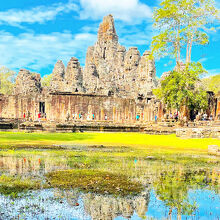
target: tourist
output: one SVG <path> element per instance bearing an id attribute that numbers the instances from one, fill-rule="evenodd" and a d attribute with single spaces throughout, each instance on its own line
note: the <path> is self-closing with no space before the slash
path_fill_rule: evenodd
<path id="1" fill-rule="evenodd" d="M 23 117 L 25 121 L 26 114 L 24 112 Z"/>
<path id="2" fill-rule="evenodd" d="M 72 118 L 74 121 L 75 117 L 75 114 L 72 114 Z"/>
<path id="3" fill-rule="evenodd" d="M 136 120 L 139 121 L 140 117 L 140 115 L 136 115 Z"/>
<path id="4" fill-rule="evenodd" d="M 170 115 L 170 119 L 173 119 L 173 116 L 171 112 Z"/>
<path id="5" fill-rule="evenodd" d="M 87 118 L 87 120 L 90 120 L 90 117 L 88 113 Z"/>
<path id="6" fill-rule="evenodd" d="M 41 118 L 41 112 L 39 112 L 38 115 L 38 121 L 40 124 Z"/>
<path id="7" fill-rule="evenodd" d="M 157 115 L 155 115 L 155 123 L 157 123 Z"/>
<path id="8" fill-rule="evenodd" d="M 207 119 L 207 114 L 205 112 L 203 115 L 203 121 L 206 121 Z"/>
<path id="9" fill-rule="evenodd" d="M 105 116 L 105 120 L 109 119 L 108 118 L 106 114 Z"/>
<path id="10" fill-rule="evenodd" d="M 177 122 L 178 120 L 178 112 L 175 112 L 174 114 L 174 118 Z"/>
<path id="11" fill-rule="evenodd" d="M 92 120 L 96 119 L 95 118 L 95 114 L 92 114 Z"/>
<path id="12" fill-rule="evenodd" d="M 81 119 L 81 117 L 82 117 L 80 113 L 79 114 L 79 119 Z"/>

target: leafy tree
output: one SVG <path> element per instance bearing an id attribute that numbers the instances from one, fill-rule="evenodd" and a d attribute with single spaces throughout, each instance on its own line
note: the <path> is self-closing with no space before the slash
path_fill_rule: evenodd
<path id="1" fill-rule="evenodd" d="M 42 86 L 45 87 L 49 87 L 51 82 L 52 76 L 52 74 L 48 75 L 45 75 L 42 79 Z"/>
<path id="2" fill-rule="evenodd" d="M 192 45 L 204 45 L 209 42 L 207 32 L 208 29 L 213 30 L 211 26 L 215 19 L 219 19 L 219 12 L 215 6 L 214 0 L 164 0 L 160 3 L 161 8 L 156 9 L 153 16 L 154 20 L 154 26 L 160 31 L 158 35 L 154 37 L 151 46 L 152 50 L 152 54 L 161 57 L 168 56 L 175 57 L 176 61 L 176 68 L 170 72 L 169 76 L 161 82 L 160 88 L 154 91 L 155 95 L 159 97 L 170 109 L 175 107 L 178 111 L 185 108 L 186 112 L 195 111 L 202 109 L 206 109 L 208 104 L 206 92 L 201 88 L 199 75 L 206 72 L 200 63 L 191 63 Z M 185 57 L 185 65 L 181 65 L 181 58 Z"/>
<path id="3" fill-rule="evenodd" d="M 5 67 L 1 67 L 0 70 L 0 93 L 8 95 L 12 94 L 15 82 L 16 74 L 15 72 Z"/>
<path id="4" fill-rule="evenodd" d="M 211 30 L 215 29 L 209 26 L 214 20 L 219 18 L 219 11 L 216 9 L 214 0 L 163 0 L 160 5 L 162 7 L 155 10 L 153 15 L 155 28 L 159 29 L 160 33 L 154 37 L 151 45 L 153 54 L 164 57 L 165 56 L 171 56 L 176 58 L 176 64 L 180 63 L 183 48 L 186 51 L 184 56 L 186 60 L 186 63 L 190 63 L 191 59 L 192 49 L 193 45 L 204 45 L 209 42 L 208 37 L 206 33 L 208 29 Z"/>
<path id="5" fill-rule="evenodd" d="M 218 93 L 220 90 L 220 74 L 206 78 L 202 79 L 202 82 L 206 90 L 213 91 L 214 93 Z"/>
<path id="6" fill-rule="evenodd" d="M 206 72 L 200 63 L 191 63 L 182 70 L 175 70 L 171 71 L 169 75 L 165 79 L 161 81 L 160 87 L 154 90 L 154 94 L 160 99 L 167 105 L 168 109 L 177 109 L 179 112 L 183 107 L 187 107 L 188 111 L 196 111 L 201 109 L 205 110 L 208 106 L 207 96 L 206 92 L 200 85 L 201 79 L 200 81 L 200 76 Z"/>

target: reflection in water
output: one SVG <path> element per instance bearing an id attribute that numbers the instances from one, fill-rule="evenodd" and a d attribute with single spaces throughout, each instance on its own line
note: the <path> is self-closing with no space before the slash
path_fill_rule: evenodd
<path id="1" fill-rule="evenodd" d="M 0 194 L 0 210 L 1 215 L 0 219 L 8 220 L 9 219 L 23 219 L 30 220 L 49 219 L 94 220 L 133 219 L 131 220 L 150 219 L 168 219 L 169 215 L 169 208 L 162 201 L 158 199 L 154 191 L 152 190 L 148 193 L 136 197 L 128 198 L 115 198 L 112 196 L 103 196 L 91 194 L 82 194 L 75 191 L 65 191 L 50 189 L 48 190 L 43 190 L 30 193 L 26 196 L 13 200 L 8 197 L 2 196 Z M 184 219 L 205 219 L 214 220 L 219 219 L 219 212 L 220 196 L 209 190 L 190 190 L 190 197 L 193 198 L 199 207 L 195 212 L 193 216 L 185 215 L 179 215 L 175 209 L 170 216 L 170 219 L 177 219 L 178 217 Z"/>
<path id="2" fill-rule="evenodd" d="M 19 175 L 26 176 L 30 175 L 35 176 L 41 176 L 48 172 L 50 172 L 58 169 L 61 170 L 69 169 L 69 167 L 66 162 L 65 159 L 60 158 L 60 160 L 58 161 L 54 160 L 51 158 L 44 158 L 42 159 L 38 157 L 27 157 L 29 158 L 23 157 L 13 157 L 8 156 L 6 157 L 0 157 L 0 170 L 4 171 L 11 175 Z"/>
<path id="3" fill-rule="evenodd" d="M 139 217 L 143 217 L 146 214 L 149 201 L 149 192 L 145 192 L 140 195 L 132 198 L 115 198 L 111 196 L 104 196 L 100 195 L 88 194 L 83 197 L 85 210 L 92 218 L 93 219 L 103 219 L 110 220 L 116 218 L 117 216 L 121 216 L 129 219 L 133 216 L 135 211 L 137 213 Z"/>
<path id="4" fill-rule="evenodd" d="M 145 216 L 148 209 L 148 205 L 150 196 L 149 190 L 146 189 L 142 194 L 137 196 L 131 197 L 116 197 L 108 195 L 97 195 L 93 193 L 89 193 L 81 195 L 78 191 L 72 190 L 64 190 L 66 191 L 59 190 L 55 191 L 55 196 L 58 198 L 66 198 L 69 205 L 73 207 L 78 205 L 79 198 L 81 198 L 83 202 L 84 206 L 84 210 L 86 214 L 92 217 L 92 219 L 100 219 L 111 220 L 119 216 L 130 219 L 134 214 L 136 212 L 140 218 Z"/>
<path id="5" fill-rule="evenodd" d="M 124 172 L 129 172 L 129 176 L 138 181 L 146 185 L 146 190 L 139 195 L 131 197 L 116 197 L 109 195 L 99 195 L 92 193 L 83 194 L 76 190 L 64 190 L 58 189 L 44 190 L 33 192 L 28 196 L 14 200 L 4 196 L 0 196 L 0 211 L 1 215 L 0 219 L 11 219 L 20 217 L 24 214 L 26 219 L 33 219 L 37 216 L 41 219 L 49 218 L 62 219 L 95 219 L 106 220 L 117 219 L 119 216 L 124 219 L 140 219 L 145 217 L 158 219 L 165 218 L 185 218 L 194 215 L 196 219 L 202 216 L 209 219 L 216 219 L 220 216 L 218 215 L 220 199 L 219 195 L 220 175 L 218 169 L 201 169 L 185 167 L 180 165 L 171 168 L 162 162 L 156 162 L 143 160 L 134 163 L 134 165 L 128 164 L 122 160 L 122 167 L 117 167 L 108 165 L 105 169 L 112 172 L 118 172 L 119 169 Z M 45 156 L 40 158 L 37 155 L 26 158 L 9 156 L 0 157 L 0 167 L 1 173 L 6 173 L 12 175 L 39 177 L 43 178 L 44 174 L 56 170 L 65 170 L 75 166 L 75 161 L 72 163 L 64 157 L 55 157 Z M 208 212 L 204 202 L 211 204 Z"/>

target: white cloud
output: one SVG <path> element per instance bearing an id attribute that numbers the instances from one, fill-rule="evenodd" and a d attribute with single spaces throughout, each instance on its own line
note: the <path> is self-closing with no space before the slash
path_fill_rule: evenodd
<path id="1" fill-rule="evenodd" d="M 198 61 L 198 62 L 203 63 L 207 61 L 209 59 L 206 57 L 202 57 L 204 58 L 200 58 Z"/>
<path id="2" fill-rule="evenodd" d="M 99 19 L 106 15 L 111 14 L 117 19 L 128 22 L 137 23 L 138 23 L 144 19 L 152 18 L 151 17 L 152 15 L 152 11 L 150 7 L 146 4 L 141 3 L 139 0 L 86 0 L 80 0 L 80 2 L 82 9 L 80 13 L 81 20 L 82 19 L 89 19 L 87 18 L 95 19 Z"/>
<path id="3" fill-rule="evenodd" d="M 76 11 L 78 10 L 78 6 L 71 1 L 67 2 L 69 3 L 64 4 L 60 3 L 52 5 L 48 7 L 44 6 L 40 6 L 27 10 L 9 9 L 11 10 L 5 11 L 0 11 L 0 24 L 18 25 L 22 23 L 43 23 L 50 20 L 53 20 L 58 14 L 63 13 L 67 13 L 71 11 Z"/>
<path id="4" fill-rule="evenodd" d="M 69 32 L 57 33 L 52 33 L 48 35 L 44 34 L 24 33 L 17 36 L 11 34 L 7 32 L 0 32 L 0 64 L 16 71 L 21 68 L 26 68 L 37 72 L 41 69 L 54 65 L 57 60 L 60 59 L 66 63 L 73 56 L 77 57 L 83 63 L 85 62 L 85 58 L 87 47 L 93 44 L 96 39 L 96 35 L 88 33 L 79 33 L 74 35 Z"/>
<path id="5" fill-rule="evenodd" d="M 153 34 L 152 24 L 150 23 L 144 22 L 143 21 L 141 25 L 126 25 L 126 23 L 124 22 L 117 22 L 116 20 L 116 29 L 117 33 L 119 36 L 119 43 L 126 47 L 126 48 L 133 47 L 133 46 L 136 47 L 145 46 L 145 51 L 146 49 L 148 50 L 150 49 L 150 45 L 154 32 Z"/>
<path id="6" fill-rule="evenodd" d="M 215 75 L 219 75 L 220 73 L 220 68 L 216 68 L 218 69 L 209 69 L 207 70 L 209 75 L 214 76 Z"/>

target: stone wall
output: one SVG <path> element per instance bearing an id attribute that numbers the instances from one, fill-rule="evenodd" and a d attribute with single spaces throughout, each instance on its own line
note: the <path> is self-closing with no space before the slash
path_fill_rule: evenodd
<path id="1" fill-rule="evenodd" d="M 202 128 L 180 128 L 176 129 L 176 135 L 177 137 L 186 138 L 220 138 L 220 128 L 218 127 L 204 127 Z"/>
<path id="2" fill-rule="evenodd" d="M 71 120 L 73 114 L 77 114 L 77 120 L 80 113 L 82 116 L 82 120 L 92 120 L 92 116 L 94 113 L 95 120 L 100 121 L 105 120 L 105 116 L 107 116 L 107 120 L 116 123 L 132 123 L 136 122 L 136 115 L 140 115 L 139 123 L 143 123 L 149 121 L 153 121 L 156 113 L 156 109 L 159 109 L 159 105 L 151 101 L 150 100 L 148 104 L 143 101 L 139 101 L 137 104 L 137 101 L 133 99 L 127 99 L 116 97 L 111 97 L 102 95 L 80 94 L 63 92 L 61 93 L 52 93 L 44 95 L 28 96 L 15 95 L 9 96 L 4 96 L 0 101 L 0 118 L 14 118 L 23 119 L 24 112 L 26 116 L 26 120 L 38 121 L 38 114 L 40 110 L 40 103 L 44 103 L 45 106 L 46 120 L 50 121 L 63 122 L 67 120 L 67 116 L 69 115 Z"/>

